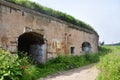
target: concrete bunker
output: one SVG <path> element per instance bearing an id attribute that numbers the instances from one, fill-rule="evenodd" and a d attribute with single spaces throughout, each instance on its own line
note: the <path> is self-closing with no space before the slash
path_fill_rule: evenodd
<path id="1" fill-rule="evenodd" d="M 46 48 L 44 40 L 43 35 L 40 34 L 35 32 L 25 32 L 27 33 L 23 33 L 23 34 L 19 36 L 18 41 L 18 51 L 23 52 L 27 52 L 28 55 L 31 56 L 32 59 L 35 64 L 44 64 L 46 61 Z"/>
<path id="2" fill-rule="evenodd" d="M 82 51 L 85 52 L 90 52 L 91 50 L 91 44 L 88 42 L 83 42 L 82 45 Z"/>

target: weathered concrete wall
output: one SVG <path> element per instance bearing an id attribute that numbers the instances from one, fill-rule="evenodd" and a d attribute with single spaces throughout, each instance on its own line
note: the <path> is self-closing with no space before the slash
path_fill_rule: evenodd
<path id="1" fill-rule="evenodd" d="M 71 47 L 75 47 L 75 49 L 74 54 L 79 55 L 84 54 L 82 51 L 82 43 L 85 42 L 89 42 L 91 45 L 91 51 L 93 52 L 97 52 L 98 50 L 98 37 L 97 33 L 90 31 L 85 29 L 79 28 L 76 26 L 69 23 L 67 23 L 58 19 L 38 13 L 38 12 L 25 8 L 24 8 L 20 6 L 9 3 L 1 3 L 0 8 L 0 45 L 5 49 L 7 49 L 13 52 L 17 50 L 17 40 L 22 33 L 33 31 L 44 35 L 44 37 L 46 40 L 47 49 L 47 53 L 49 57 L 52 56 L 52 57 L 55 56 L 60 53 L 60 54 L 64 54 L 69 55 L 70 53 L 70 49 Z"/>

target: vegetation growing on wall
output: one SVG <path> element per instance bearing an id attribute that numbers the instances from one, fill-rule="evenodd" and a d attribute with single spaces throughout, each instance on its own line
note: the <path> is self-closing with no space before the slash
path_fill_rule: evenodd
<path id="1" fill-rule="evenodd" d="M 44 7 L 37 3 L 29 1 L 30 0 L 5 0 L 19 5 L 26 7 L 37 11 L 44 14 L 55 17 L 62 20 L 73 24 L 81 27 L 95 32 L 95 30 L 89 25 L 77 19 L 76 19 L 70 15 L 63 13 L 59 11 L 56 11 L 50 8 Z"/>

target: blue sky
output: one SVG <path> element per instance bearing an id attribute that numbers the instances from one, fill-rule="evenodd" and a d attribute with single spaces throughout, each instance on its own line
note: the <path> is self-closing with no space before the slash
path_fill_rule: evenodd
<path id="1" fill-rule="evenodd" d="M 120 31 L 120 0 L 30 0 L 33 1 L 37 2 L 42 5 L 53 9 L 58 10 L 65 13 L 69 14 L 78 19 L 81 20 L 90 25 L 97 31 L 100 37 L 99 41 L 104 41 L 106 43 L 113 43 L 120 42 L 120 37 L 119 39 Z"/>

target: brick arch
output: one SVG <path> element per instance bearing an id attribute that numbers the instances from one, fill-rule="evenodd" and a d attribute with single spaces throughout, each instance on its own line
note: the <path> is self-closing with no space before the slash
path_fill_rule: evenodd
<path id="1" fill-rule="evenodd" d="M 35 32 L 25 32 L 27 33 L 23 33 L 23 34 L 19 36 L 18 41 L 18 51 L 22 51 L 27 52 L 27 55 L 29 55 L 34 63 L 37 64 L 44 64 L 46 61 L 46 46 L 44 40 L 43 35 L 40 34 Z M 19 57 L 22 57 L 22 53 L 18 52 L 20 53 L 18 53 Z"/>
<path id="2" fill-rule="evenodd" d="M 82 51 L 85 52 L 90 52 L 91 50 L 91 44 L 88 42 L 83 42 L 82 45 Z"/>
<path id="3" fill-rule="evenodd" d="M 45 44 L 44 41 L 43 35 L 40 34 L 35 32 L 28 32 L 21 34 L 18 38 L 18 51 L 20 51 L 29 52 L 30 46 L 33 45 L 40 45 Z"/>

